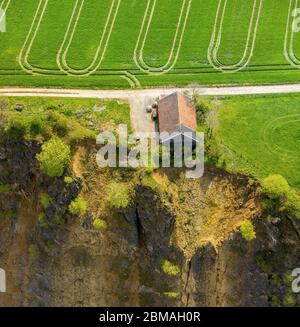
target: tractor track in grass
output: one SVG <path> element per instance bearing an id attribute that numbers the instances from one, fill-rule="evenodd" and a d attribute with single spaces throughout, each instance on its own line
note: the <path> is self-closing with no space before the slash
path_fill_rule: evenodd
<path id="1" fill-rule="evenodd" d="M 278 145 L 276 140 L 274 139 L 277 134 L 279 130 L 284 130 L 283 126 L 289 125 L 295 123 L 300 124 L 300 112 L 299 114 L 287 115 L 282 116 L 275 119 L 272 119 L 266 123 L 262 131 L 262 140 L 265 147 L 273 156 L 279 158 L 283 158 L 286 160 L 294 160 L 299 158 L 299 149 L 294 149 L 294 151 L 282 147 L 282 146 Z"/>
<path id="2" fill-rule="evenodd" d="M 134 60 L 138 68 L 145 73 L 152 75 L 160 75 L 165 74 L 174 68 L 177 62 L 181 48 L 184 35 L 192 3 L 192 0 L 183 0 L 179 18 L 177 25 L 176 30 L 172 44 L 170 55 L 166 64 L 162 66 L 158 67 L 152 67 L 147 64 L 143 58 L 145 45 L 154 14 L 157 3 L 157 0 L 148 0 L 142 24 L 136 45 L 134 53 Z"/>
<path id="3" fill-rule="evenodd" d="M 75 70 L 68 66 L 66 58 L 69 49 L 71 45 L 76 28 L 85 0 L 76 0 L 71 18 L 62 43 L 57 55 L 56 61 L 59 69 L 47 69 L 29 64 L 29 56 L 47 8 L 49 0 L 40 0 L 35 13 L 33 20 L 18 58 L 18 62 L 20 66 L 26 73 L 34 75 L 43 75 L 47 76 L 64 75 L 82 77 L 93 75 L 100 67 L 104 57 L 110 38 L 118 12 L 120 4 L 122 0 L 112 0 L 112 3 L 97 51 L 91 65 L 83 70 Z M 141 86 L 138 78 L 127 71 L 119 70 L 117 71 L 107 71 L 105 75 L 113 76 L 117 75 L 127 80 L 129 84 L 132 88 Z M 76 19 L 73 28 L 70 34 L 71 27 L 74 19 Z M 106 40 L 104 40 L 105 36 L 107 29 L 108 31 Z M 77 17 L 75 18 L 77 8 L 80 8 L 77 12 Z M 103 49 L 101 53 L 102 45 L 104 43 Z"/>
<path id="4" fill-rule="evenodd" d="M 231 73 L 239 71 L 246 67 L 249 63 L 253 55 L 258 27 L 260 19 L 263 1 L 264 0 L 254 0 L 252 12 L 250 20 L 247 38 L 245 48 L 243 55 L 241 59 L 238 63 L 231 65 L 224 65 L 218 58 L 218 52 L 221 44 L 223 25 L 227 4 L 228 0 L 219 0 L 215 21 L 214 27 L 212 35 L 210 44 L 208 50 L 208 60 L 212 66 L 216 69 L 221 71 L 225 73 Z"/>
<path id="5" fill-rule="evenodd" d="M 105 58 L 105 54 L 111 46 L 110 39 L 115 25 L 118 25 L 118 15 L 120 4 L 127 0 L 109 0 L 110 9 L 100 36 L 95 41 L 96 52 L 94 58 L 91 58 L 91 65 L 85 68 L 81 67 L 77 69 L 68 62 L 68 52 L 74 42 L 72 42 L 74 34 L 78 28 L 78 22 L 83 6 L 87 4 L 87 0 L 74 0 L 74 9 L 72 2 L 66 23 L 67 27 L 62 31 L 62 36 L 53 59 L 56 63 L 53 68 L 47 68 L 32 61 L 32 49 L 40 32 L 44 27 L 43 23 L 48 9 L 49 0 L 39 0 L 36 4 L 35 13 L 30 27 L 18 57 L 19 69 L 10 69 L 0 68 L 0 75 L 4 80 L 6 76 L 23 76 L 30 75 L 63 78 L 79 78 L 93 77 L 99 79 L 101 85 L 101 78 L 116 79 L 122 78 L 126 80 L 131 88 L 140 88 L 147 77 L 152 80 L 152 76 L 168 75 L 175 80 L 188 75 L 195 75 L 195 80 L 199 81 L 202 74 L 209 79 L 211 74 L 231 73 L 236 72 L 241 74 L 286 71 L 293 71 L 297 72 L 300 67 L 300 61 L 296 55 L 294 37 L 292 30 L 292 17 L 293 9 L 300 5 L 300 0 L 287 0 L 289 4 L 287 19 L 286 33 L 284 43 L 286 62 L 279 64 L 268 64 L 264 62 L 258 65 L 251 65 L 251 61 L 262 9 L 266 0 L 251 0 L 251 7 L 249 7 L 249 27 L 245 37 L 245 48 L 241 50 L 241 59 L 238 63 L 225 65 L 219 57 L 219 49 L 222 42 L 222 32 L 226 33 L 226 26 L 223 27 L 224 18 L 228 9 L 229 0 L 219 0 L 216 14 L 214 8 L 215 22 L 208 50 L 205 50 L 207 54 L 207 63 L 198 67 L 176 66 L 183 44 L 184 36 L 193 6 L 196 2 L 192 0 L 183 0 L 178 8 L 179 13 L 172 31 L 170 45 L 170 51 L 167 55 L 166 62 L 159 67 L 149 66 L 143 52 L 155 16 L 158 12 L 158 0 L 147 0 L 141 8 L 141 23 L 137 28 L 138 39 L 134 41 L 131 57 L 133 57 L 132 67 L 121 66 L 120 69 L 116 66 L 104 69 L 102 63 Z M 10 6 L 11 0 L 0 0 L 0 7 L 6 10 Z M 171 85 L 175 83 L 165 83 Z"/>
<path id="6" fill-rule="evenodd" d="M 61 70 L 70 75 L 75 75 L 86 76 L 90 75 L 96 71 L 100 66 L 103 60 L 108 44 L 115 22 L 120 6 L 121 0 L 112 0 L 112 1 L 106 21 L 101 37 L 100 41 L 97 48 L 96 53 L 91 64 L 87 68 L 81 69 L 74 69 L 68 65 L 67 60 L 67 56 L 74 37 L 75 32 L 77 28 L 79 19 L 85 2 L 85 0 L 78 0 L 75 6 L 62 44 L 57 56 L 57 63 Z M 79 7 L 76 18 L 76 10 L 79 5 Z"/>

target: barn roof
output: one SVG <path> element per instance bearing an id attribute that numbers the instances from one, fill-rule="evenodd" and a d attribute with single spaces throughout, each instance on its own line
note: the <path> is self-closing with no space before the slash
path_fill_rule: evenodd
<path id="1" fill-rule="evenodd" d="M 189 131 L 196 131 L 197 127 L 196 115 L 196 111 L 190 99 L 186 96 L 180 93 L 176 92 L 161 99 L 158 104 L 158 113 L 159 129 L 160 133 L 166 132 L 170 133 L 177 132 L 183 133 Z"/>

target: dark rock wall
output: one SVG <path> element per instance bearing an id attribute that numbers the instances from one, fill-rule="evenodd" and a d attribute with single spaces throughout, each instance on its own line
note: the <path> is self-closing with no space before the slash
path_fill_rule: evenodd
<path id="1" fill-rule="evenodd" d="M 67 215 L 67 205 L 80 191 L 82 184 L 80 179 L 67 186 L 59 179 L 50 181 L 39 173 L 35 155 L 39 150 L 38 143 L 21 143 L 1 145 L 0 168 L 1 183 L 13 184 L 13 189 L 7 194 L 0 194 L 0 201 L 2 216 L 0 220 L 0 267 L 6 269 L 8 276 L 8 294 L 0 294 L 0 306 L 175 306 L 258 306 L 283 305 L 289 293 L 290 285 L 284 276 L 296 267 L 300 267 L 300 255 L 299 236 L 296 228 L 299 224 L 286 218 L 275 219 L 271 217 L 260 216 L 256 220 L 257 239 L 250 243 L 242 239 L 239 233 L 234 233 L 216 249 L 211 244 L 198 249 L 191 259 L 185 258 L 182 252 L 172 244 L 172 237 L 176 216 L 160 199 L 154 191 L 146 187 L 138 187 L 135 201 L 129 209 L 112 212 L 110 229 L 102 233 L 91 229 L 91 219 L 89 215 L 81 219 Z M 55 202 L 46 210 L 46 216 L 49 221 L 57 214 L 65 216 L 65 225 L 44 229 L 36 225 L 39 211 L 38 198 L 41 189 L 46 189 Z M 176 276 L 170 276 L 161 270 L 161 259 L 167 259 L 180 267 L 180 273 Z M 40 253 L 36 258 L 32 258 L 29 249 L 31 244 L 36 244 Z M 166 296 L 166 292 L 175 292 L 179 295 L 175 298 Z M 294 296 L 298 304 L 300 299 Z"/>

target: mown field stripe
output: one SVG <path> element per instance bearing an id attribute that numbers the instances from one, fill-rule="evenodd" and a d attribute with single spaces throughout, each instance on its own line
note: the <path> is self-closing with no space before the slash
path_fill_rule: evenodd
<path id="1" fill-rule="evenodd" d="M 29 62 L 28 58 L 39 29 L 47 7 L 49 0 L 40 0 L 39 4 L 38 6 L 29 31 L 27 35 L 23 46 L 20 53 L 18 60 L 19 64 L 23 70 L 30 74 L 36 75 L 55 76 L 63 74 L 68 75 L 81 77 L 91 75 L 96 72 L 99 67 L 100 66 L 105 54 L 109 39 L 115 21 L 119 6 L 121 0 L 112 0 L 111 12 L 116 1 L 118 1 L 118 5 L 115 12 L 112 23 L 109 30 L 108 35 L 103 52 L 101 56 L 100 61 L 96 66 L 91 69 L 78 72 L 67 67 L 67 69 L 64 68 L 60 59 L 61 54 L 62 50 L 58 53 L 57 61 L 58 69 L 46 69 L 32 65 Z M 68 35 L 78 6 L 79 1 L 82 1 L 75 23 L 74 30 L 75 30 L 81 11 L 83 5 L 85 0 L 76 0 L 72 16 L 71 16 L 68 28 L 61 49 L 63 49 L 64 44 L 67 40 Z M 126 79 L 131 87 L 139 87 L 140 85 L 139 80 L 127 71 L 119 71 L 120 77 Z M 102 41 L 101 37 L 101 43 L 98 48 L 100 53 Z M 94 58 L 93 63 L 96 62 L 97 58 Z M 69 40 L 69 44 L 71 44 L 71 40 Z M 106 22 L 109 23 L 109 20 Z"/>
<path id="2" fill-rule="evenodd" d="M 214 68 L 223 72 L 236 72 L 246 67 L 249 63 L 253 54 L 258 27 L 262 8 L 263 0 L 254 0 L 253 7 L 248 32 L 245 48 L 243 55 L 241 59 L 238 63 L 230 65 L 226 65 L 222 64 L 218 58 L 218 53 L 221 42 L 222 36 L 223 23 L 227 5 L 227 0 L 219 0 L 219 3 L 216 15 L 216 18 L 213 31 L 211 40 L 208 51 L 208 59 L 210 63 Z"/>
<path id="3" fill-rule="evenodd" d="M 152 75 L 159 75 L 164 74 L 168 72 L 173 69 L 176 64 L 180 51 L 187 23 L 192 2 L 192 0 L 183 0 L 179 19 L 177 25 L 175 34 L 172 46 L 168 60 L 166 64 L 160 67 L 152 67 L 147 64 L 144 59 L 144 49 L 146 41 L 155 10 L 157 0 L 148 0 L 148 1 L 139 35 L 134 53 L 134 60 L 138 68 L 145 73 Z M 152 1 L 152 7 L 150 6 Z"/>

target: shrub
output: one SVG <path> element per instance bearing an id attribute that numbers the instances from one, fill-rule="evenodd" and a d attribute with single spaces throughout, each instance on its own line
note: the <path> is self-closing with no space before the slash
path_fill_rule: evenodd
<path id="1" fill-rule="evenodd" d="M 284 307 L 295 307 L 297 305 L 297 301 L 294 294 L 289 291 L 285 294 L 285 295 L 283 299 L 283 303 Z"/>
<path id="2" fill-rule="evenodd" d="M 6 193 L 10 191 L 10 185 L 8 184 L 0 184 L 0 193 Z"/>
<path id="3" fill-rule="evenodd" d="M 62 175 L 64 171 L 70 160 L 71 151 L 70 153 L 70 147 L 57 137 L 54 137 L 42 145 L 42 149 L 41 153 L 37 155 L 37 159 L 38 159 L 40 163 L 42 168 L 49 177 L 58 177 Z"/>
<path id="4" fill-rule="evenodd" d="M 40 203 L 45 210 L 49 205 L 51 202 L 51 197 L 46 193 L 42 193 L 40 196 Z"/>
<path id="5" fill-rule="evenodd" d="M 299 194 L 294 190 L 292 188 L 290 192 L 287 196 L 287 200 L 285 205 L 287 210 L 297 217 L 298 218 L 300 218 L 300 198 Z"/>
<path id="6" fill-rule="evenodd" d="M 281 307 L 281 303 L 279 298 L 277 297 L 279 296 L 273 295 L 271 298 L 271 306 L 274 307 Z"/>
<path id="7" fill-rule="evenodd" d="M 24 138 L 25 135 L 27 130 L 27 124 L 25 120 L 21 118 L 12 118 L 9 122 L 5 130 L 10 138 L 19 139 Z"/>
<path id="8" fill-rule="evenodd" d="M 66 135 L 68 131 L 68 121 L 66 117 L 59 113 L 54 111 L 50 111 L 48 114 L 48 120 L 53 127 L 53 129 L 57 134 L 57 135 L 61 136 L 61 137 Z"/>
<path id="9" fill-rule="evenodd" d="M 111 206 L 115 208 L 127 208 L 130 202 L 130 192 L 128 184 L 122 183 L 113 182 L 109 185 L 108 190 L 108 200 Z"/>
<path id="10" fill-rule="evenodd" d="M 286 196 L 290 191 L 290 187 L 288 183 L 285 179 L 285 178 L 280 175 L 271 175 L 264 179 L 262 183 L 263 191 L 269 198 L 274 199 L 275 199 Z"/>
<path id="11" fill-rule="evenodd" d="M 29 247 L 28 252 L 29 250 L 29 254 L 32 260 L 38 259 L 40 256 L 40 251 L 38 247 L 36 246 L 38 245 L 32 244 Z"/>
<path id="12" fill-rule="evenodd" d="M 180 270 L 178 266 L 165 259 L 164 258 L 161 262 L 161 267 L 164 273 L 165 273 L 171 276 L 175 276 L 179 274 L 180 272 Z"/>
<path id="13" fill-rule="evenodd" d="M 265 209 L 282 211 L 286 211 L 286 212 L 296 216 L 298 218 L 300 218 L 300 197 L 298 193 L 293 189 L 289 185 L 285 178 L 280 175 L 271 175 L 263 180 L 262 185 L 264 193 L 266 194 L 268 198 L 264 200 L 264 205 Z"/>
<path id="14" fill-rule="evenodd" d="M 152 175 L 147 175 L 145 176 L 144 176 L 141 182 L 141 183 L 143 186 L 151 188 L 154 192 L 155 191 L 159 192 L 160 190 L 160 186 L 155 180 Z"/>
<path id="15" fill-rule="evenodd" d="M 294 278 L 291 272 L 286 272 L 283 276 L 283 280 L 285 285 L 288 287 L 290 287 L 292 285 Z"/>
<path id="16" fill-rule="evenodd" d="M 80 216 L 82 215 L 86 212 L 87 208 L 87 203 L 83 198 L 79 196 L 74 201 L 73 200 L 69 206 L 69 210 L 72 214 Z"/>
<path id="17" fill-rule="evenodd" d="M 208 101 L 202 99 L 198 101 L 196 105 L 196 109 L 197 117 L 199 122 L 203 122 L 208 112 L 210 112 L 212 109 Z"/>
<path id="18" fill-rule="evenodd" d="M 89 130 L 88 129 L 76 124 L 74 124 L 72 131 L 70 131 L 69 135 L 68 135 L 70 143 L 73 145 L 75 145 L 82 141 L 86 139 L 95 139 L 95 134 L 93 131 Z"/>
<path id="19" fill-rule="evenodd" d="M 98 218 L 94 220 L 93 224 L 94 228 L 98 230 L 102 230 L 107 229 L 107 222 L 104 220 Z"/>
<path id="20" fill-rule="evenodd" d="M 72 177 L 66 176 L 65 178 L 64 176 L 64 181 L 66 184 L 70 184 L 73 183 L 74 179 Z"/>
<path id="21" fill-rule="evenodd" d="M 169 292 L 164 292 L 164 295 L 170 298 L 176 298 L 181 294 L 178 292 L 171 291 Z"/>
<path id="22" fill-rule="evenodd" d="M 271 277 L 271 284 L 274 286 L 279 287 L 281 284 L 281 279 L 277 274 L 273 273 Z"/>
<path id="23" fill-rule="evenodd" d="M 54 219 L 53 220 L 53 225 L 59 226 L 64 225 L 65 221 L 64 218 L 58 215 L 55 215 Z"/>
<path id="24" fill-rule="evenodd" d="M 40 117 L 35 117 L 31 120 L 30 125 L 30 134 L 34 136 L 35 136 L 42 133 L 43 129 L 43 123 Z"/>
<path id="25" fill-rule="evenodd" d="M 156 167 L 152 166 L 147 166 L 149 167 L 145 167 L 145 173 L 149 175 L 153 175 L 151 174 L 155 171 Z"/>
<path id="26" fill-rule="evenodd" d="M 244 222 L 243 222 L 240 228 L 241 233 L 243 238 L 248 241 L 251 241 L 255 239 L 256 238 L 256 234 L 254 228 L 254 227 L 251 221 L 247 220 Z"/>
<path id="27" fill-rule="evenodd" d="M 38 217 L 38 223 L 41 228 L 48 228 L 49 226 L 49 222 L 48 222 L 44 213 L 40 213 Z"/>

